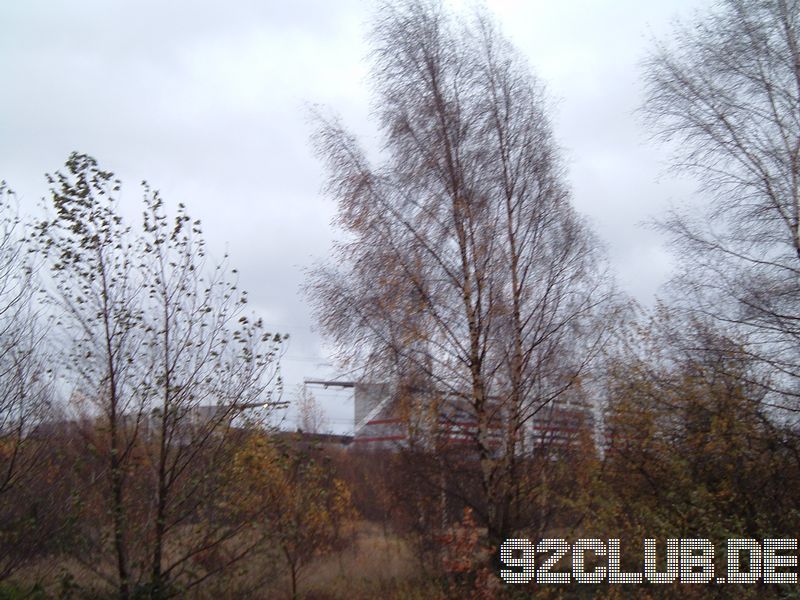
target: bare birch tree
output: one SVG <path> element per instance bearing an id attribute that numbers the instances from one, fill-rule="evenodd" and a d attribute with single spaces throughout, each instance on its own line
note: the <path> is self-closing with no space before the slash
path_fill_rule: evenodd
<path id="1" fill-rule="evenodd" d="M 6 186 L 4 182 L 0 182 L 0 433 L 2 444 L 0 448 L 0 495 L 12 487 L 19 476 L 24 473 L 27 459 L 22 447 L 27 436 L 42 419 L 49 408 L 47 365 L 42 352 L 42 330 L 37 325 L 37 317 L 33 301 L 34 284 L 33 269 L 19 218 L 14 194 Z"/>
<path id="2" fill-rule="evenodd" d="M 323 409 L 312 392 L 304 385 L 298 385 L 295 394 L 295 398 L 297 418 L 297 426 L 305 433 L 324 433 L 328 426 L 328 422 Z"/>
<path id="3" fill-rule="evenodd" d="M 800 397 L 800 119 L 800 4 L 795 0 L 721 0 L 705 21 L 678 30 L 672 45 L 660 44 L 650 58 L 645 72 L 648 94 L 644 110 L 662 139 L 676 142 L 675 166 L 698 177 L 712 202 L 704 214 L 675 213 L 663 224 L 682 256 L 681 270 L 675 281 L 684 307 L 746 337 L 745 349 L 771 377 L 766 386 L 773 391 L 772 403 L 796 411 Z"/>
<path id="4" fill-rule="evenodd" d="M 34 260 L 24 234 L 24 226 L 19 217 L 16 197 L 4 182 L 0 182 L 0 581 L 11 574 L 52 532 L 44 530 L 32 515 L 39 507 L 37 503 L 20 503 L 20 498 L 30 498 L 30 485 L 40 473 L 42 443 L 33 435 L 38 427 L 51 411 L 52 389 L 52 370 L 46 352 L 44 320 L 40 318 L 34 301 L 35 287 Z"/>
<path id="5" fill-rule="evenodd" d="M 521 524 L 515 510 L 525 431 L 542 408 L 575 392 L 604 341 L 607 330 L 599 317 L 611 308 L 614 295 L 595 239 L 571 206 L 558 153 L 545 112 L 542 88 L 516 53 L 483 14 L 468 22 L 448 14 L 438 3 L 410 2 L 382 8 L 373 32 L 373 84 L 376 91 L 376 107 L 384 143 L 380 166 L 373 166 L 355 140 L 334 119 L 322 120 L 316 144 L 330 171 L 328 192 L 339 204 L 337 223 L 346 235 L 334 252 L 339 266 L 317 268 L 309 286 L 322 327 L 353 365 L 368 365 L 374 377 L 399 380 L 434 413 L 436 422 L 465 418 L 476 425 L 468 434 L 479 465 L 481 497 L 472 501 L 488 527 L 491 541 L 496 544 Z"/>

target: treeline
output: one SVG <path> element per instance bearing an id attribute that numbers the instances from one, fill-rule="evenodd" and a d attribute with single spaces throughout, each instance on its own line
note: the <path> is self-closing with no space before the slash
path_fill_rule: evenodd
<path id="1" fill-rule="evenodd" d="M 328 192 L 339 208 L 337 223 L 345 233 L 332 262 L 313 270 L 308 289 L 322 327 L 350 368 L 362 368 L 366 379 L 394 381 L 410 439 L 411 472 L 391 496 L 417 502 L 406 513 L 422 532 L 443 531 L 466 508 L 480 533 L 476 542 L 496 571 L 501 543 L 508 538 L 577 537 L 620 538 L 630 543 L 632 568 L 641 572 L 642 539 L 705 537 L 718 544 L 726 538 L 794 538 L 797 515 L 798 384 L 800 380 L 800 70 L 799 4 L 790 0 L 720 0 L 710 14 L 656 45 L 644 65 L 645 100 L 641 111 L 651 135 L 670 144 L 676 170 L 697 179 L 703 206 L 675 210 L 654 226 L 676 250 L 676 272 L 655 310 L 639 308 L 614 286 L 603 252 L 586 223 L 574 212 L 539 81 L 483 11 L 462 19 L 434 3 L 414 2 L 384 7 L 372 30 L 373 85 L 382 152 L 371 157 L 335 117 L 320 117 L 316 148 L 328 166 Z M 791 587 L 689 588 L 677 585 L 615 589 L 558 588 L 555 594 L 693 595 L 792 595 Z M 556 425 L 559 409 L 593 405 L 598 424 L 592 444 L 576 431 L 570 444 L 543 441 L 533 432 Z M 459 566 L 469 593 L 496 595 L 478 562 Z M 460 427 L 470 444 L 453 444 L 453 430 Z M 448 552 L 435 552 L 445 569 Z"/>
<path id="2" fill-rule="evenodd" d="M 27 224 L 18 219 L 13 192 L 2 188 L 2 352 L 0 531 L 0 580 L 47 581 L 60 572 L 62 597 L 167 598 L 193 593 L 246 595 L 288 572 L 294 589 L 298 569 L 313 555 L 343 539 L 350 508 L 348 490 L 309 455 L 273 438 L 268 418 L 281 404 L 277 364 L 287 335 L 264 331 L 261 322 L 246 311 L 246 296 L 235 283 L 235 272 L 225 262 L 209 265 L 199 222 L 190 218 L 182 204 L 170 218 L 159 195 L 143 183 L 142 220 L 129 224 L 118 207 L 121 183 L 88 156 L 73 153 L 62 172 L 49 176 L 51 202 L 41 220 Z M 244 559 L 255 556 L 262 561 L 244 568 Z"/>
<path id="3" fill-rule="evenodd" d="M 227 264 L 208 264 L 200 226 L 181 206 L 170 218 L 158 193 L 144 185 L 141 223 L 129 223 L 117 207 L 120 183 L 90 157 L 76 154 L 52 177 L 48 215 L 33 223 L 22 223 L 4 186 L 0 275 L 0 579 L 29 584 L 57 565 L 64 579 L 45 591 L 65 597 L 268 597 L 282 589 L 299 596 L 326 552 L 357 552 L 366 521 L 397 543 L 414 567 L 403 582 L 312 593 L 337 597 L 695 597 L 715 596 L 793 597 L 796 584 L 725 586 L 504 585 L 498 576 L 501 543 L 508 538 L 622 539 L 622 569 L 641 573 L 644 539 L 707 538 L 719 549 L 729 538 L 794 538 L 799 522 L 800 438 L 797 421 L 800 371 L 800 6 L 793 0 L 722 0 L 712 14 L 655 48 L 645 67 L 645 114 L 651 131 L 673 145 L 676 165 L 698 179 L 707 205 L 699 211 L 675 211 L 656 225 L 677 251 L 676 273 L 655 309 L 643 310 L 616 288 L 600 243 L 573 207 L 540 84 L 483 11 L 465 20 L 433 2 L 386 3 L 372 29 L 374 89 L 383 147 L 379 157 L 368 156 L 335 117 L 319 116 L 315 144 L 328 169 L 328 191 L 339 207 L 337 222 L 344 233 L 331 262 L 310 271 L 307 290 L 324 333 L 359 379 L 387 384 L 401 443 L 384 449 L 324 449 L 271 432 L 267 417 L 279 404 L 277 368 L 285 335 L 262 330 Z"/>

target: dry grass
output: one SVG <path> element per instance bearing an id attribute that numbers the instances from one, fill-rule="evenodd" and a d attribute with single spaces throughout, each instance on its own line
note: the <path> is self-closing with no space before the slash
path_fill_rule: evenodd
<path id="1" fill-rule="evenodd" d="M 418 575 L 417 565 L 406 544 L 398 537 L 384 534 L 379 527 L 366 523 L 360 523 L 357 530 L 355 543 L 352 548 L 320 558 L 308 565 L 300 588 L 312 598 L 352 598 L 357 590 L 368 591 L 374 589 L 385 588 L 397 583 L 412 580 Z"/>
<path id="2" fill-rule="evenodd" d="M 405 541 L 392 534 L 387 534 L 377 525 L 362 521 L 354 525 L 354 543 L 346 549 L 319 557 L 302 570 L 299 583 L 300 595 L 308 600 L 358 599 L 379 598 L 386 600 L 405 598 L 442 598 L 441 591 L 429 578 L 427 583 L 418 561 Z M 291 598 L 288 570 L 281 553 L 264 550 L 256 553 L 221 575 L 212 578 L 186 596 L 199 600 L 206 598 L 224 600 L 236 598 L 269 599 Z M 56 599 L 62 590 L 65 574 L 81 591 L 74 598 L 88 598 L 101 596 L 101 589 L 113 594 L 113 590 L 94 573 L 73 560 L 52 557 L 19 573 L 15 579 L 25 586 L 40 583 L 48 594 Z"/>

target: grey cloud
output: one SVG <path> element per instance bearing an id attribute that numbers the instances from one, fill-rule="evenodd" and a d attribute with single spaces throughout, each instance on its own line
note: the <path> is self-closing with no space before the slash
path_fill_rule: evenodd
<path id="1" fill-rule="evenodd" d="M 370 110 L 363 26 L 375 4 L 362 0 L 277 2 L 246 1 L 224 4 L 207 1 L 79 2 L 35 0 L 0 4 L 4 34 L 0 39 L 0 70 L 3 74 L 3 91 L 0 95 L 0 174 L 18 190 L 26 206 L 47 193 L 42 173 L 58 168 L 71 150 L 87 151 L 124 180 L 123 207 L 127 217 L 138 218 L 139 180 L 146 179 L 172 203 L 185 202 L 193 215 L 202 219 L 212 253 L 218 257 L 227 249 L 256 310 L 269 322 L 293 335 L 284 369 L 289 390 L 306 375 L 332 376 L 334 370 L 317 364 L 328 361 L 323 343 L 311 329 L 309 310 L 298 291 L 303 267 L 325 256 L 335 235 L 330 226 L 334 205 L 319 195 L 324 174 L 310 147 L 305 102 L 325 104 L 342 115 L 346 125 L 365 137 L 367 147 L 376 146 Z M 591 221 L 607 246 L 623 288 L 647 304 L 669 273 L 670 263 L 661 239 L 638 226 L 640 221 L 662 213 L 669 201 L 680 201 L 693 193 L 691 182 L 662 175 L 667 151 L 650 144 L 632 112 L 640 100 L 638 63 L 648 47 L 648 29 L 659 35 L 668 30 L 670 17 L 708 4 L 705 0 L 681 0 L 671 4 L 635 2 L 588 3 L 575 0 L 561 3 L 523 2 L 488 3 L 513 41 L 526 55 L 556 101 L 553 118 L 556 137 L 565 149 L 576 206 Z M 341 419 L 347 404 L 329 399 L 327 406 Z"/>

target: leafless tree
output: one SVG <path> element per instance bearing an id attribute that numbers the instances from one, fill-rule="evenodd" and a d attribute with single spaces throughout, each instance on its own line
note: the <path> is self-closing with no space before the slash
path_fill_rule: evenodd
<path id="1" fill-rule="evenodd" d="M 662 225 L 682 255 L 682 268 L 676 279 L 678 302 L 696 315 L 701 314 L 745 337 L 745 350 L 762 365 L 761 376 L 768 374 L 773 404 L 796 411 L 800 397 L 800 166 L 800 4 L 795 0 L 721 0 L 705 21 L 678 30 L 672 45 L 659 44 L 649 60 L 645 74 L 648 94 L 644 110 L 662 139 L 676 142 L 676 167 L 697 175 L 713 202 L 704 214 L 674 212 Z"/>
<path id="2" fill-rule="evenodd" d="M 42 541 L 36 523 L 31 521 L 27 508 L 14 501 L 25 496 L 23 489 L 38 475 L 37 470 L 41 465 L 41 445 L 32 434 L 51 410 L 52 372 L 45 350 L 43 321 L 37 312 L 34 300 L 35 281 L 34 266 L 35 260 L 25 239 L 15 195 L 0 181 L 0 507 L 0 540 L 0 580 L 10 575 L 26 557 L 35 544 Z"/>
<path id="3" fill-rule="evenodd" d="M 304 432 L 309 433 L 323 433 L 328 424 L 325 413 L 313 393 L 304 386 L 298 386 L 295 397 L 299 428 Z"/>
<path id="4" fill-rule="evenodd" d="M 322 119 L 316 145 L 329 167 L 328 193 L 339 203 L 337 223 L 346 234 L 335 250 L 338 266 L 317 268 L 309 286 L 324 330 L 353 365 L 368 365 L 375 378 L 395 378 L 439 423 L 466 419 L 476 425 L 469 433 L 479 468 L 480 499 L 472 499 L 488 527 L 492 543 L 497 544 L 521 523 L 514 516 L 526 430 L 542 408 L 574 392 L 608 335 L 600 316 L 609 314 L 615 296 L 594 237 L 572 207 L 544 105 L 542 87 L 530 74 L 527 67 L 484 14 L 468 21 L 449 15 L 437 2 L 409 2 L 381 8 L 373 33 L 373 84 L 384 143 L 380 166 L 373 166 L 354 140 L 334 119 Z"/>

